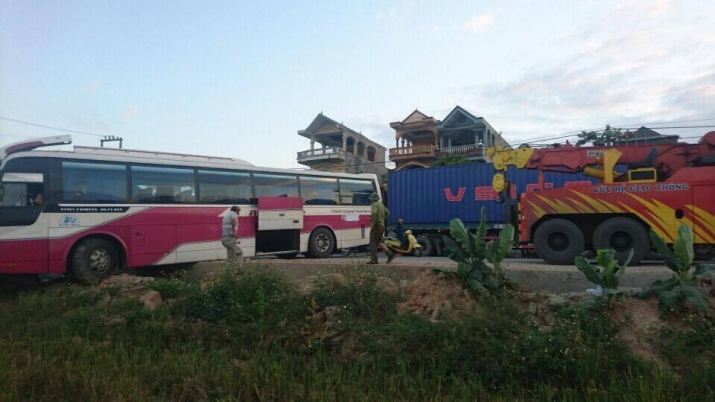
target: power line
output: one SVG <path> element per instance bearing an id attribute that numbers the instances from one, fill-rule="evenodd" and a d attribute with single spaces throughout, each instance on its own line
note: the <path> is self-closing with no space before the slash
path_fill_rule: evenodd
<path id="1" fill-rule="evenodd" d="M 4 117 L 0 116 L 0 120 L 4 120 L 21 124 L 49 129 L 54 130 L 72 133 L 86 135 L 90 135 L 100 137 L 105 137 L 105 134 L 100 134 L 73 130 L 60 128 L 56 127 L 43 125 L 25 121 L 14 119 Z"/>
<path id="2" fill-rule="evenodd" d="M 553 136 L 534 137 L 523 140 L 520 142 L 527 144 L 535 142 L 566 138 L 577 135 L 584 131 L 589 132 L 601 132 L 605 129 L 589 129 L 585 130 L 571 131 Z M 677 120 L 666 122 L 658 122 L 636 123 L 617 125 L 611 125 L 612 128 L 639 128 L 645 126 L 649 126 L 665 124 L 684 123 L 694 122 L 711 121 L 715 120 L 715 118 L 705 118 L 707 119 L 685 120 Z M 658 129 L 673 128 L 709 128 L 715 126 L 685 126 L 681 127 L 653 127 Z"/>

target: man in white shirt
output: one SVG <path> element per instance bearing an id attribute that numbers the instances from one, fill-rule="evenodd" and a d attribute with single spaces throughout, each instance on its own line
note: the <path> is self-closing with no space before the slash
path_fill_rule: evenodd
<path id="1" fill-rule="evenodd" d="M 238 241 L 237 232 L 239 224 L 238 223 L 238 218 L 240 210 L 238 206 L 234 205 L 224 217 L 222 221 L 222 234 L 221 243 L 226 248 L 228 261 L 231 264 L 237 264 L 240 270 L 243 268 L 243 250 L 237 245 Z"/>

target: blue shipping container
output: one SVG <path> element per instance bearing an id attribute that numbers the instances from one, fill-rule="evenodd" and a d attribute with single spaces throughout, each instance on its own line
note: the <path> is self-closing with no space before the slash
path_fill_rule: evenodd
<path id="1" fill-rule="evenodd" d="M 481 207 L 485 207 L 487 223 L 492 226 L 505 223 L 505 205 L 496 203 L 493 198 L 494 194 L 491 189 L 492 179 L 495 172 L 492 164 L 477 164 L 396 171 L 389 174 L 386 198 L 390 212 L 390 223 L 394 224 L 399 217 L 403 218 L 407 228 L 447 227 L 450 220 L 457 217 L 467 225 L 479 224 Z M 527 187 L 538 183 L 538 171 L 521 169 L 511 166 L 507 169 L 507 178 L 515 188 L 516 195 L 527 191 Z M 546 184 L 551 183 L 555 188 L 563 187 L 565 182 L 586 181 L 596 183 L 597 179 L 585 176 L 581 173 L 573 174 L 546 172 L 543 177 Z"/>

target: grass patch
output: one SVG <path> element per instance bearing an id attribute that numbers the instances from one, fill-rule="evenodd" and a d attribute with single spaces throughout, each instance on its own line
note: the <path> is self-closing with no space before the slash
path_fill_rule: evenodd
<path id="1" fill-rule="evenodd" d="M 122 400 L 133 401 L 168 400 L 556 400 L 712 400 L 712 368 L 691 366 L 687 382 L 632 357 L 615 338 L 618 330 L 602 312 L 578 309 L 558 318 L 551 332 L 540 332 L 507 297 L 484 300 L 479 312 L 437 322 L 415 315 L 399 315 L 395 306 L 401 299 L 395 288 L 371 273 L 320 277 L 311 289 L 300 294 L 286 277 L 264 268 L 252 268 L 240 273 L 225 271 L 204 287 L 179 278 L 157 279 L 150 286 L 161 293 L 166 301 L 152 312 L 133 299 L 110 295 L 107 291 L 69 285 L 58 291 L 23 295 L 4 305 L 0 323 L 0 400 Z M 712 339 L 712 328 L 691 324 L 695 332 L 663 334 L 673 363 L 713 352 L 702 344 Z M 323 328 L 343 335 L 341 345 L 328 348 L 311 330 Z M 341 308 L 335 320 L 315 323 L 311 315 L 333 305 Z"/>

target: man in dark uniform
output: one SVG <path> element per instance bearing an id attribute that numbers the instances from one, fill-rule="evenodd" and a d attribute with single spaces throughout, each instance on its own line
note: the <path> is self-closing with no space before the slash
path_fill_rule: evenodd
<path id="1" fill-rule="evenodd" d="M 383 249 L 383 251 L 388 255 L 387 263 L 390 263 L 394 259 L 395 255 L 392 251 L 389 250 L 382 240 L 385 229 L 385 224 L 390 213 L 388 209 L 381 203 L 377 193 L 372 193 L 369 198 L 372 202 L 371 207 L 371 212 L 370 221 L 371 225 L 370 236 L 370 248 L 371 258 L 368 264 L 378 264 L 378 260 L 377 255 L 378 251 L 378 247 Z"/>

